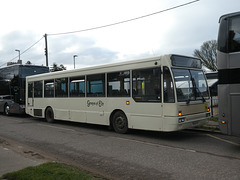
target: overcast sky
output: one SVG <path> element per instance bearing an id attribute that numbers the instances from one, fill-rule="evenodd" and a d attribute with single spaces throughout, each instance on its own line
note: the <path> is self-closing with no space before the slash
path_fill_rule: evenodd
<path id="1" fill-rule="evenodd" d="M 0 2 L 1 11 L 0 12 L 1 21 L 0 36 L 0 66 L 5 66 L 8 61 L 18 61 L 18 53 L 16 49 L 22 52 L 39 40 L 37 44 L 21 55 L 23 63 L 30 61 L 34 64 L 39 65 L 46 64 L 44 52 L 45 44 L 44 38 L 41 39 L 45 33 L 48 34 L 49 66 L 55 63 L 64 65 L 69 69 L 73 69 L 73 55 L 79 55 L 76 59 L 76 68 L 80 68 L 85 66 L 130 60 L 172 53 L 192 56 L 194 49 L 199 49 L 203 42 L 217 38 L 218 24 L 219 17 L 224 14 L 239 11 L 240 5 L 240 0 L 201 0 L 188 5 L 133 21 L 109 27 L 83 32 L 60 35 L 50 35 L 52 34 L 76 31 L 106 25 L 131 19 L 157 12 L 183 4 L 190 2 L 192 0 L 123 0 L 119 1 L 107 0 L 35 0 L 8 0 Z"/>

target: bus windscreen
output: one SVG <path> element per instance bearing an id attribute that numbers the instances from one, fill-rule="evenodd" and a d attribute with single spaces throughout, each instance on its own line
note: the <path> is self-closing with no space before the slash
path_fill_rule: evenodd
<path id="1" fill-rule="evenodd" d="M 44 73 L 48 73 L 49 72 L 49 68 L 44 66 L 40 67 L 42 66 L 35 66 L 37 67 L 31 66 L 22 66 L 20 69 L 20 74 L 19 74 L 21 78 L 26 78 L 26 76 L 35 75 Z"/>

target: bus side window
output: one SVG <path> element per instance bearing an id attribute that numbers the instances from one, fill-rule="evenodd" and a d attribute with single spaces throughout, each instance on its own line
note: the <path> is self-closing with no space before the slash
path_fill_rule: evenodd
<path id="1" fill-rule="evenodd" d="M 40 97 L 38 98 L 42 97 L 43 92 L 42 87 L 42 81 L 35 81 L 34 84 L 34 97 Z"/>
<path id="2" fill-rule="evenodd" d="M 104 97 L 105 95 L 105 74 L 96 74 L 94 75 L 88 75 L 87 78 L 87 97 Z"/>
<path id="3" fill-rule="evenodd" d="M 240 27 L 239 25 L 240 21 L 240 17 L 235 18 L 231 19 L 230 18 L 229 25 L 229 52 L 239 52 L 240 50 Z"/>
<path id="4" fill-rule="evenodd" d="M 108 83 L 107 81 L 108 87 L 108 97 L 129 97 L 130 95 L 130 71 L 122 71 L 120 72 L 108 73 L 107 78 L 108 76 Z"/>
<path id="5" fill-rule="evenodd" d="M 50 80 L 45 80 L 44 83 L 44 96 L 47 97 L 54 97 L 54 79 Z"/>
<path id="6" fill-rule="evenodd" d="M 55 97 L 67 97 L 68 95 L 68 78 L 62 78 L 58 79 L 55 79 Z"/>
<path id="7" fill-rule="evenodd" d="M 28 97 L 31 98 L 33 97 L 33 82 L 28 82 Z"/>
<path id="8" fill-rule="evenodd" d="M 161 102 L 161 71 L 159 67 L 156 68 L 140 69 L 132 71 L 132 89 L 133 99 L 137 102 Z"/>
<path id="9" fill-rule="evenodd" d="M 174 95 L 174 88 L 172 79 L 170 71 L 168 67 L 163 67 L 163 84 L 164 88 L 163 86 L 164 96 L 164 103 L 173 103 L 175 102 Z"/>
<path id="10" fill-rule="evenodd" d="M 85 77 L 83 76 L 79 76 L 81 77 L 71 77 L 70 80 L 70 97 L 85 97 Z"/>

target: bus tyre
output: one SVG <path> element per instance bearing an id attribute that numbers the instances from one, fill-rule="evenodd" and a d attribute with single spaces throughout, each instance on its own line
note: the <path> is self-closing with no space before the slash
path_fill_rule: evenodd
<path id="1" fill-rule="evenodd" d="M 8 104 L 5 104 L 4 109 L 4 115 L 7 115 L 7 117 L 10 113 L 10 108 Z"/>
<path id="2" fill-rule="evenodd" d="M 122 134 L 127 133 L 128 129 L 128 121 L 126 115 L 121 111 L 117 111 L 113 116 L 112 123 L 113 127 L 115 131 L 115 132 L 120 133 Z"/>
<path id="3" fill-rule="evenodd" d="M 46 110 L 45 117 L 47 122 L 52 123 L 54 122 L 54 113 L 51 107 L 48 107 Z"/>

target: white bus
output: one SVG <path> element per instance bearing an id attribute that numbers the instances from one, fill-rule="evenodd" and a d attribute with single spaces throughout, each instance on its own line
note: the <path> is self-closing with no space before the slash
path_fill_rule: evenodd
<path id="1" fill-rule="evenodd" d="M 28 76 L 26 86 L 26 113 L 35 117 L 45 118 L 49 122 L 56 120 L 74 121 L 76 122 L 97 124 L 111 126 L 117 133 L 125 133 L 130 129 L 137 129 L 159 131 L 175 131 L 202 125 L 210 118 L 209 90 L 205 76 L 201 68 L 201 61 L 195 58 L 176 55 L 165 55 L 162 56 L 132 61 L 97 66 L 32 76 Z"/>

